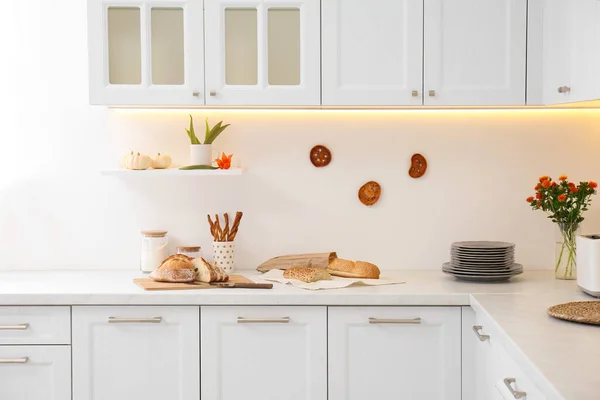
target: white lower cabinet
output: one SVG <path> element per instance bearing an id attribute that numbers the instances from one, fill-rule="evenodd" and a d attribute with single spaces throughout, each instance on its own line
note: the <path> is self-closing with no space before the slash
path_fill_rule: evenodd
<path id="1" fill-rule="evenodd" d="M 329 400 L 361 400 L 370 399 L 385 400 L 390 399 L 461 400 L 461 307 L 329 307 L 328 334 Z"/>
<path id="2" fill-rule="evenodd" d="M 268 306 L 262 307 L 246 306 L 201 306 L 201 381 L 202 399 L 213 400 L 235 400 L 246 399 L 277 400 L 327 400 L 327 307 L 311 306 Z"/>
<path id="3" fill-rule="evenodd" d="M 0 346 L 0 399 L 5 400 L 71 400 L 71 351 L 70 346 Z"/>
<path id="4" fill-rule="evenodd" d="M 521 399 L 528 400 L 545 400 L 545 396 L 541 392 L 512 358 L 508 354 L 502 345 L 495 346 L 497 369 L 499 378 L 495 383 L 496 387 L 501 395 L 503 400 Z"/>
<path id="5" fill-rule="evenodd" d="M 100 307 L 73 307 L 72 316 L 73 377 L 73 400 L 129 400 L 133 399 L 156 400 L 198 400 L 200 396 L 199 385 L 199 310 L 197 306 L 161 307 L 132 306 Z"/>

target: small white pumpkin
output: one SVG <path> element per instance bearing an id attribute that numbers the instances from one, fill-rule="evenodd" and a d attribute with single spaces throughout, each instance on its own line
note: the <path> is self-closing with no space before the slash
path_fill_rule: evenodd
<path id="1" fill-rule="evenodd" d="M 141 155 L 140 153 L 135 154 L 132 151 L 131 154 L 125 157 L 123 161 L 125 168 L 132 170 L 144 170 L 150 167 L 151 162 L 151 158 L 145 155 Z"/>
<path id="2" fill-rule="evenodd" d="M 169 168 L 172 162 L 171 156 L 159 153 L 158 152 L 157 156 L 153 157 L 151 161 L 151 164 L 152 168 L 157 169 L 164 169 Z"/>

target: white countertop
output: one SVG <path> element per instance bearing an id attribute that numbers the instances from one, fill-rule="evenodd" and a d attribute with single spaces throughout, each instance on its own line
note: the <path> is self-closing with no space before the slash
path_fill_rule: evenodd
<path id="1" fill-rule="evenodd" d="M 556 320 L 548 316 L 546 311 L 549 306 L 570 301 L 593 299 L 578 290 L 575 282 L 554 280 L 552 271 L 527 272 L 506 283 L 488 284 L 460 282 L 437 271 L 398 271 L 383 273 L 382 276 L 406 281 L 405 284 L 374 287 L 354 287 L 334 290 L 310 291 L 275 283 L 272 290 L 248 289 L 207 289 L 176 291 L 144 291 L 133 283 L 133 278 L 147 276 L 135 271 L 54 271 L 0 272 L 0 305 L 234 305 L 415 305 L 472 306 L 476 311 L 485 313 L 496 323 L 498 328 L 507 337 L 507 351 L 526 371 L 533 381 L 551 398 L 574 400 L 600 399 L 600 328 Z M 261 283 L 260 274 L 255 271 L 242 271 L 243 275 Z"/>
<path id="2" fill-rule="evenodd" d="M 133 282 L 133 278 L 148 276 L 136 271 L 4 271 L 0 272 L 0 305 L 107 305 L 111 304 L 128 305 L 335 305 L 469 305 L 471 293 L 542 293 L 550 291 L 563 291 L 573 287 L 573 282 L 556 281 L 551 272 L 529 272 L 514 278 L 508 283 L 486 284 L 461 282 L 438 271 L 396 271 L 383 273 L 382 276 L 406 281 L 406 284 L 372 287 L 352 287 L 343 289 L 311 291 L 275 283 L 273 289 L 208 289 L 173 291 L 144 291 Z M 253 271 L 242 271 L 243 275 L 260 282 L 260 273 Z"/>

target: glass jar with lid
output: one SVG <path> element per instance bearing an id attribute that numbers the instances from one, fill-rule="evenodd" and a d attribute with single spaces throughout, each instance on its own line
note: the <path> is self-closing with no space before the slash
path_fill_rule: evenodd
<path id="1" fill-rule="evenodd" d="M 178 246 L 176 249 L 177 254 L 182 254 L 187 256 L 191 258 L 200 258 L 201 256 L 201 247 L 199 246 Z"/>
<path id="2" fill-rule="evenodd" d="M 151 272 L 160 266 L 163 261 L 167 258 L 167 246 L 168 242 L 167 231 L 161 230 L 146 230 L 141 232 L 142 234 L 142 241 L 141 252 L 140 267 L 143 272 Z"/>

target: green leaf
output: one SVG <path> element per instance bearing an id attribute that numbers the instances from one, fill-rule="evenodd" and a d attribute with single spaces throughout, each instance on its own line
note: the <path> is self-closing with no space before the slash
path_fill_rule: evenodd
<path id="1" fill-rule="evenodd" d="M 189 114 L 190 120 L 190 125 L 189 129 L 186 129 L 187 134 L 190 139 L 191 144 L 201 144 L 197 137 L 196 136 L 194 129 L 193 121 L 193 117 L 190 115 Z"/>
<path id="2" fill-rule="evenodd" d="M 228 124 L 221 126 L 222 122 L 223 121 L 221 121 L 212 129 L 209 136 L 208 135 L 205 141 L 205 144 L 212 144 L 216 138 L 231 124 Z"/>

